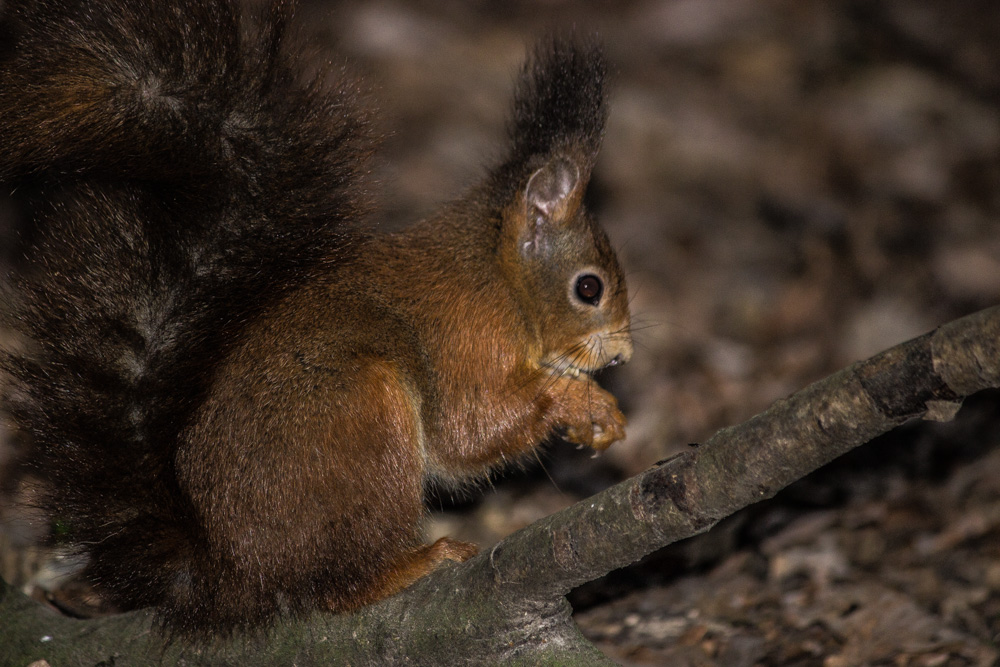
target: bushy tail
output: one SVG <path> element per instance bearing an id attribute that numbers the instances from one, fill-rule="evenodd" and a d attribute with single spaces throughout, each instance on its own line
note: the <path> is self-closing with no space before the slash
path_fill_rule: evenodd
<path id="1" fill-rule="evenodd" d="M 93 558 L 90 574 L 122 605 L 156 605 L 171 584 L 172 562 L 198 546 L 190 509 L 177 489 L 172 463 L 177 435 L 200 403 L 217 364 L 254 312 L 307 276 L 315 266 L 352 252 L 352 224 L 365 208 L 363 169 L 372 144 L 354 83 L 340 72 L 304 70 L 285 38 L 289 4 L 279 1 L 260 21 L 245 20 L 234 0 L 5 0 L 0 6 L 0 204 L 22 216 L 28 240 L 24 268 L 2 305 L 24 345 L 0 352 L 6 388 L 0 405 L 33 444 L 32 466 L 50 483 L 45 508 Z"/>

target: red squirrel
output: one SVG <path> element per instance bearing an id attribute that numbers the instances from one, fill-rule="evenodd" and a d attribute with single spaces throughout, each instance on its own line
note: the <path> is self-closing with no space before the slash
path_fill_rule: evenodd
<path id="1" fill-rule="evenodd" d="M 471 558 L 477 548 L 446 537 L 427 545 L 420 535 L 427 481 L 460 484 L 523 457 L 553 435 L 600 450 L 624 437 L 625 420 L 614 399 L 591 378 L 594 371 L 629 360 L 632 350 L 626 282 L 612 246 L 582 202 L 606 122 L 605 63 L 598 45 L 579 37 L 545 39 L 528 59 L 517 84 L 503 157 L 467 193 L 428 219 L 397 233 L 379 232 L 369 225 L 368 159 L 374 148 L 369 112 L 358 82 L 336 67 L 307 59 L 287 33 L 291 5 L 279 1 L 255 21 L 232 0 L 8 0 L 0 5 L 0 192 L 25 229 L 24 269 L 3 296 L 8 325 L 21 340 L 0 352 L 4 412 L 31 445 L 29 465 L 46 484 L 42 507 L 87 559 L 85 575 L 120 609 L 152 608 L 167 630 L 184 636 L 224 635 L 266 627 L 278 614 L 350 610 L 396 593 L 443 563 Z"/>

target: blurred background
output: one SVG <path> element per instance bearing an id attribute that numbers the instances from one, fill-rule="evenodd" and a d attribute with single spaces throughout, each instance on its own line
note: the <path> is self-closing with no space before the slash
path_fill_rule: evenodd
<path id="1" fill-rule="evenodd" d="M 522 469 L 507 472 L 468 496 L 433 493 L 430 537 L 448 534 L 487 546 L 509 532 L 646 468 L 837 369 L 962 315 L 1000 302 L 1000 6 L 992 0 L 841 0 L 369 1 L 304 0 L 298 14 L 304 32 L 342 55 L 369 80 L 385 139 L 376 168 L 381 224 L 390 229 L 425 216 L 470 185 L 500 151 L 512 84 L 528 46 L 552 27 L 600 33 L 615 71 L 606 141 L 591 186 L 590 203 L 618 249 L 629 277 L 637 349 L 632 363 L 603 377 L 629 417 L 628 439 L 596 458 L 557 442 Z M 992 665 L 1000 652 L 1000 393 L 989 392 L 970 398 L 953 424 L 910 423 L 697 538 L 680 543 L 575 592 L 571 600 L 583 631 L 616 661 L 636 665 Z M 21 515 L 6 511 L 2 574 L 22 586 L 48 586 L 53 566 L 26 546 L 32 538 Z M 10 231 L 0 231 L 0 249 L 15 247 Z"/>

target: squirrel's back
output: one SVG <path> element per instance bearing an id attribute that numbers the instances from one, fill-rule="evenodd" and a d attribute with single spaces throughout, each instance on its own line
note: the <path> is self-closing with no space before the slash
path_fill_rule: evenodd
<path id="1" fill-rule="evenodd" d="M 10 326 L 29 341 L 31 355 L 1 353 L 2 369 L 8 377 L 2 408 L 32 437 L 34 471 L 48 483 L 43 505 L 88 550 L 90 575 L 122 607 L 158 605 L 177 583 L 175 563 L 198 548 L 194 510 L 177 487 L 173 458 L 178 436 L 209 389 L 213 369 L 255 314 L 313 273 L 313 267 L 350 255 L 357 234 L 352 230 L 366 208 L 364 172 L 372 141 L 356 82 L 331 66 L 307 69 L 286 36 L 290 3 L 278 3 L 265 15 L 247 18 L 234 0 L 9 0 L 0 4 L 0 199 L 19 216 L 26 235 L 25 267 L 6 305 Z M 193 604 L 166 621 L 181 629 L 253 624 L 275 610 L 246 607 L 244 619 L 209 619 L 213 611 Z"/>

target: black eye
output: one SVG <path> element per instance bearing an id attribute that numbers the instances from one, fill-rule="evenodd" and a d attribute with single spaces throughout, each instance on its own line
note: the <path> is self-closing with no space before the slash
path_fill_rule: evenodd
<path id="1" fill-rule="evenodd" d="M 584 274 L 578 278 L 575 288 L 576 294 L 580 300 L 591 305 L 596 305 L 600 299 L 603 292 L 603 284 L 601 280 L 598 276 L 591 274 Z"/>

